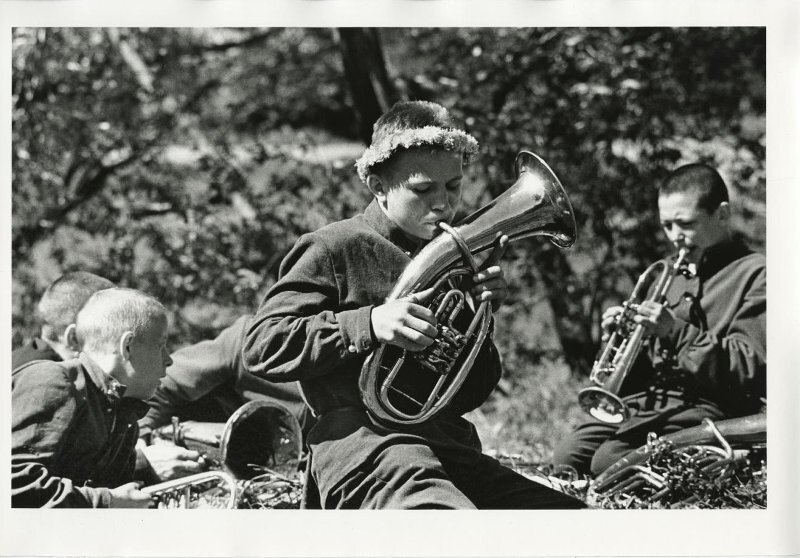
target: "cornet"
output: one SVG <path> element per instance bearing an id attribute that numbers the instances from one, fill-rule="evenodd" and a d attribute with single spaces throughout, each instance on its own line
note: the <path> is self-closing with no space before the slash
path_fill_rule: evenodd
<path id="1" fill-rule="evenodd" d="M 627 406 L 619 396 L 622 384 L 629 373 L 644 343 L 646 330 L 644 325 L 635 323 L 638 305 L 647 300 L 663 303 L 672 282 L 678 274 L 689 275 L 687 258 L 690 248 L 682 242 L 676 260 L 672 265 L 659 261 L 649 266 L 639 277 L 631 296 L 623 305 L 623 311 L 616 317 L 614 329 L 605 347 L 593 366 L 589 380 L 596 385 L 581 390 L 577 398 L 582 409 L 599 421 L 611 424 L 620 424 L 631 417 Z"/>

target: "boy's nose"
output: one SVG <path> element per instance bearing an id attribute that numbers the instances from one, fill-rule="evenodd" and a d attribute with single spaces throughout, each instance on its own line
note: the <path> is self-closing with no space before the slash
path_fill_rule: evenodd
<path id="1" fill-rule="evenodd" d="M 448 196 L 446 191 L 437 191 L 437 192 L 432 200 L 431 207 L 436 210 L 443 211 L 449 209 L 450 203 Z"/>

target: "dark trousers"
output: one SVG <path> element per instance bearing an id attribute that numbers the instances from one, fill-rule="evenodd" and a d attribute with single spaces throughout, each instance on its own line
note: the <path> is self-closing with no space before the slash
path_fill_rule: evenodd
<path id="1" fill-rule="evenodd" d="M 711 404 L 669 406 L 667 409 L 644 411 L 639 415 L 632 418 L 630 422 L 622 425 L 611 425 L 592 420 L 582 423 L 571 433 L 557 444 L 553 454 L 553 464 L 558 465 L 566 465 L 574 467 L 579 473 L 597 476 L 628 453 L 646 444 L 648 432 L 654 432 L 660 436 L 698 425 L 707 417 L 716 420 L 726 418 L 718 408 Z"/>
<path id="2" fill-rule="evenodd" d="M 345 409 L 324 415 L 308 435 L 311 451 L 310 476 L 319 493 L 322 508 L 403 509 L 573 509 L 586 507 L 582 502 L 522 476 L 482 453 L 477 435 L 472 424 L 462 418 L 437 420 L 427 425 L 402 431 L 393 430 L 373 423 L 362 409 Z"/>

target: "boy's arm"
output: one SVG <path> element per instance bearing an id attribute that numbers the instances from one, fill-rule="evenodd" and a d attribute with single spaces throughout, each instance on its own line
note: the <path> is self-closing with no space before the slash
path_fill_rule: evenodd
<path id="1" fill-rule="evenodd" d="M 242 341 L 247 318 L 242 316 L 212 340 L 206 340 L 180 349 L 171 355 L 173 362 L 170 366 L 155 393 L 148 401 L 149 409 L 145 417 L 139 421 L 141 436 L 160 426 L 169 424 L 172 416 L 183 406 L 199 399 L 227 381 L 236 381 L 240 373 Z"/>
<path id="2" fill-rule="evenodd" d="M 677 319 L 667 339 L 662 341 L 660 347 L 677 347 L 674 365 L 676 369 L 690 373 L 705 391 L 718 393 L 726 401 L 737 401 L 748 400 L 755 404 L 766 392 L 766 268 L 761 268 L 754 275 L 742 297 L 732 321 L 720 336 L 708 330 L 702 331 L 690 323 Z M 655 355 L 657 362 L 660 357 Z"/>
<path id="3" fill-rule="evenodd" d="M 70 479 L 62 478 L 51 475 L 36 455 L 17 454 L 12 456 L 11 480 L 12 484 L 12 507 L 48 508 L 52 507 L 65 508 L 105 508 L 110 507 L 111 499 L 111 492 L 109 488 L 74 487 Z"/>
<path id="4" fill-rule="evenodd" d="M 311 234 L 300 238 L 281 266 L 280 279 L 268 293 L 249 325 L 244 337 L 243 362 L 246 370 L 257 376 L 275 381 L 291 381 L 322 376 L 334 370 L 347 360 L 362 357 L 372 350 L 372 336 L 370 328 L 371 306 L 339 311 L 340 289 L 328 251 L 323 242 Z"/>
<path id="5" fill-rule="evenodd" d="M 61 478 L 51 474 L 48 470 L 59 458 L 71 430 L 75 427 L 78 414 L 78 396 L 65 368 L 56 363 L 40 362 L 14 375 L 12 383 L 12 507 L 107 507 L 110 503 L 110 491 L 105 488 L 75 487 L 70 479 Z"/>

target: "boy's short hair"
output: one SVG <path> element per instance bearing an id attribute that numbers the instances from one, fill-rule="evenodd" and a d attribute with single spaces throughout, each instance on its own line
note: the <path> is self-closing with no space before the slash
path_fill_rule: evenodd
<path id="1" fill-rule="evenodd" d="M 724 181 L 715 169 L 705 164 L 699 163 L 693 163 L 679 167 L 673 171 L 659 188 L 659 195 L 667 194 L 692 192 L 698 195 L 698 206 L 710 214 L 717 209 L 721 203 L 729 201 L 728 191 Z"/>
<path id="2" fill-rule="evenodd" d="M 477 158 L 478 142 L 474 137 L 458 128 L 452 116 L 443 106 L 428 101 L 400 101 L 393 106 L 377 120 L 373 126 L 373 133 L 370 145 L 355 165 L 360 178 L 366 184 L 368 175 L 378 171 L 397 151 L 426 146 L 452 151 L 462 152 L 465 164 Z"/>
<path id="3" fill-rule="evenodd" d="M 107 279 L 89 272 L 80 271 L 66 273 L 55 280 L 46 288 L 37 305 L 37 316 L 43 327 L 43 336 L 52 341 L 58 341 L 59 337 L 67 327 L 75 322 L 78 312 L 91 295 L 101 290 L 115 287 L 114 283 Z"/>
<path id="4" fill-rule="evenodd" d="M 76 321 L 76 336 L 81 350 L 104 350 L 113 349 L 125 332 L 131 331 L 135 338 L 141 338 L 149 334 L 152 327 L 157 321 L 166 321 L 167 317 L 165 307 L 153 297 L 135 289 L 114 287 L 97 292 L 91 296 L 78 314 Z"/>

